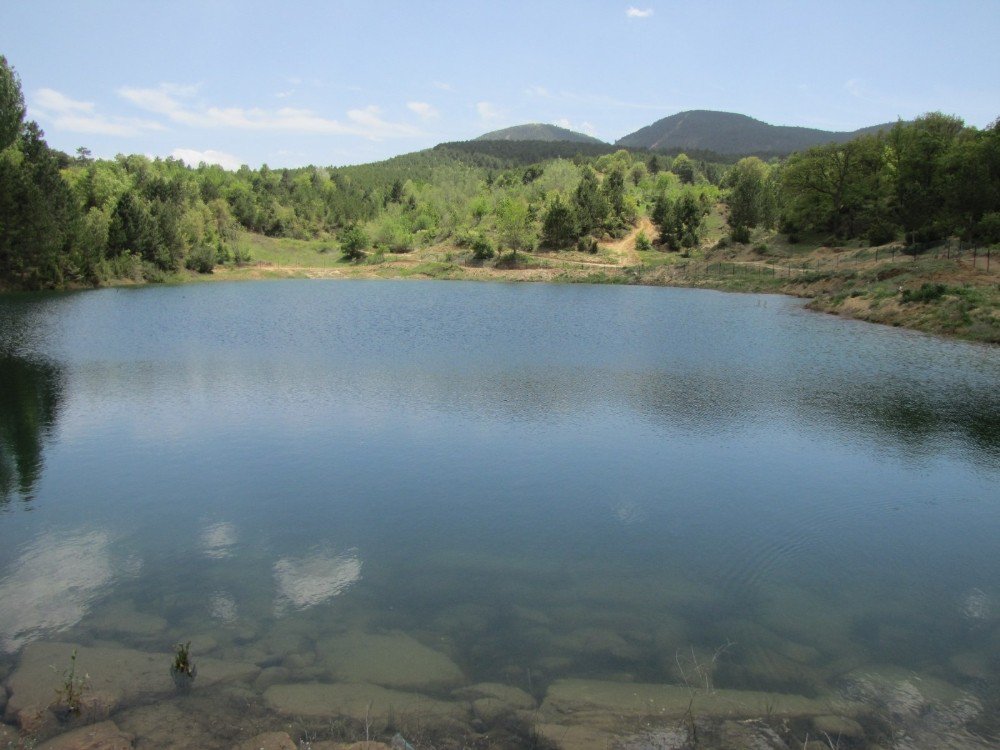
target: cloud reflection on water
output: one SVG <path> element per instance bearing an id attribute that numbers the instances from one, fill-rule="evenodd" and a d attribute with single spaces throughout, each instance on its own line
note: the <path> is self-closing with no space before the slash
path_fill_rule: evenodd
<path id="1" fill-rule="evenodd" d="M 322 551 L 296 558 L 284 557 L 275 562 L 273 569 L 278 591 L 274 611 L 279 615 L 289 609 L 304 609 L 318 604 L 342 593 L 361 578 L 362 564 L 355 550 L 350 550 L 338 556 Z"/>
<path id="2" fill-rule="evenodd" d="M 232 556 L 232 547 L 236 544 L 237 536 L 235 527 L 230 522 L 220 522 L 211 525 L 202 530 L 200 537 L 200 549 L 208 558 L 221 559 Z"/>
<path id="3" fill-rule="evenodd" d="M 59 536 L 53 533 L 46 533 L 37 538 L 12 565 L 10 571 L 0 582 L 0 648 L 9 654 L 48 633 L 57 632 L 76 624 L 86 615 L 92 603 L 110 586 L 116 576 L 110 550 L 110 536 L 105 532 L 95 531 Z"/>

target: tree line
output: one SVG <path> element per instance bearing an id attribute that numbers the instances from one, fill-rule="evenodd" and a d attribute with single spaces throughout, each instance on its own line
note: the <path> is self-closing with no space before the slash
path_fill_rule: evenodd
<path id="1" fill-rule="evenodd" d="M 966 126 L 960 118 L 932 112 L 909 123 L 897 123 L 890 131 L 864 135 L 848 142 L 815 147 L 789 156 L 786 161 L 766 163 L 755 157 L 744 158 L 729 170 L 723 183 L 726 189 L 732 239 L 745 242 L 754 227 L 776 227 L 794 241 L 805 233 L 818 233 L 833 242 L 859 238 L 877 246 L 900 240 L 914 252 L 950 237 L 984 245 L 1000 242 L 1000 119 L 984 130 Z"/>

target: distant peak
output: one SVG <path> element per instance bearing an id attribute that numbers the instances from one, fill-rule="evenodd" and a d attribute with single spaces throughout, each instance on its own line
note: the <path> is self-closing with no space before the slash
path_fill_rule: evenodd
<path id="1" fill-rule="evenodd" d="M 543 123 L 530 123 L 510 127 L 486 133 L 477 137 L 475 140 L 484 141 L 561 141 L 585 143 L 605 143 L 592 136 L 555 125 Z"/>

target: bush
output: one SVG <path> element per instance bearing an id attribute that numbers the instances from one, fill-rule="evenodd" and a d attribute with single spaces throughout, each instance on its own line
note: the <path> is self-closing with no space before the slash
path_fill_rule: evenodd
<path id="1" fill-rule="evenodd" d="M 867 234 L 867 238 L 871 246 L 879 246 L 887 244 L 893 241 L 896 237 L 896 227 L 888 221 L 876 221 L 869 228 Z"/>
<path id="2" fill-rule="evenodd" d="M 232 252 L 232 263 L 237 266 L 242 266 L 250 264 L 252 261 L 252 255 L 249 249 L 243 246 L 236 245 Z"/>
<path id="3" fill-rule="evenodd" d="M 352 262 L 357 262 L 365 258 L 365 251 L 369 244 L 369 239 L 363 230 L 356 225 L 352 225 L 343 231 L 341 238 L 341 247 L 344 258 Z"/>
<path id="4" fill-rule="evenodd" d="M 642 252 L 649 252 L 652 248 L 652 244 L 644 231 L 640 231 L 636 236 L 635 243 L 635 250 Z"/>
<path id="5" fill-rule="evenodd" d="M 209 246 L 205 245 L 199 245 L 190 252 L 185 261 L 185 267 L 190 270 L 205 274 L 213 272 L 216 260 L 216 250 Z"/>
<path id="6" fill-rule="evenodd" d="M 766 255 L 769 251 L 769 246 L 763 242 L 759 242 L 753 246 L 754 252 L 759 255 Z"/>
<path id="7" fill-rule="evenodd" d="M 595 255 L 598 251 L 598 243 L 595 238 L 588 236 L 580 237 L 577 243 L 577 250 L 581 252 L 587 252 Z"/>
<path id="8" fill-rule="evenodd" d="M 733 242 L 746 244 L 750 242 L 751 233 L 749 227 L 745 226 L 739 226 L 731 228 L 730 236 Z"/>
<path id="9" fill-rule="evenodd" d="M 938 283 L 934 284 L 924 282 L 918 290 L 907 289 L 902 291 L 902 297 L 901 301 L 904 303 L 917 302 L 932 302 L 942 297 L 947 291 L 947 287 L 943 284 Z"/>
<path id="10" fill-rule="evenodd" d="M 471 244 L 472 250 L 472 259 L 479 261 L 483 261 L 494 257 L 495 251 L 491 243 L 485 237 L 479 236 L 473 240 Z"/>

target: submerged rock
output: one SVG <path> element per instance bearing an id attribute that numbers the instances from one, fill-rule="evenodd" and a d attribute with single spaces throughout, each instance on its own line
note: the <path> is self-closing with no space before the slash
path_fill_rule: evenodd
<path id="1" fill-rule="evenodd" d="M 131 602 L 123 602 L 114 605 L 100 612 L 85 622 L 93 631 L 100 633 L 110 633 L 141 637 L 154 637 L 166 629 L 167 623 L 165 619 L 159 616 L 137 611 Z"/>
<path id="2" fill-rule="evenodd" d="M 76 652 L 76 676 L 86 678 L 82 698 L 88 715 L 108 715 L 122 703 L 145 697 L 172 694 L 175 688 L 169 672 L 174 654 L 145 652 L 124 648 L 78 646 L 70 643 L 36 643 L 25 647 L 18 667 L 5 683 L 10 697 L 4 715 L 10 720 L 18 720 L 24 728 L 24 716 L 33 711 L 42 710 L 55 703 L 58 697 L 57 690 L 65 679 L 60 668 L 69 668 L 72 653 Z M 252 680 L 259 671 L 256 665 L 212 659 L 196 659 L 198 667 L 198 680 L 195 687 L 231 680 Z"/>
<path id="3" fill-rule="evenodd" d="M 113 721 L 105 721 L 100 723 L 91 725 L 74 730 L 51 739 L 38 746 L 37 750 L 132 750 L 134 737 L 121 731 Z"/>
<path id="4" fill-rule="evenodd" d="M 841 737 L 849 739 L 863 739 L 864 731 L 861 725 L 853 719 L 841 716 L 827 715 L 813 717 L 812 721 L 814 730 L 818 733 L 828 735 L 836 740 Z"/>
<path id="5" fill-rule="evenodd" d="M 356 632 L 325 640 L 318 648 L 319 655 L 330 674 L 336 681 L 356 683 L 372 683 L 393 688 L 437 689 L 453 687 L 463 682 L 462 672 L 455 663 L 444 654 L 429 648 L 405 633 L 397 632 L 381 635 Z"/>
<path id="6" fill-rule="evenodd" d="M 558 648 L 587 656 L 608 656 L 620 659 L 632 660 L 640 657 L 640 650 L 614 631 L 597 628 L 588 628 L 574 631 L 566 636 L 555 638 L 553 642 Z"/>
<path id="7" fill-rule="evenodd" d="M 459 699 L 472 701 L 482 698 L 491 698 L 496 699 L 516 709 L 531 709 L 535 707 L 535 700 L 525 691 L 515 687 L 499 683 L 479 683 L 453 691 L 452 695 Z"/>
<path id="8" fill-rule="evenodd" d="M 409 717 L 424 721 L 432 719 L 467 720 L 468 710 L 464 704 L 436 700 L 421 694 L 388 689 L 373 684 L 319 683 L 298 683 L 272 686 L 264 692 L 264 701 L 269 708 L 283 715 L 320 718 L 333 718 L 344 716 L 361 721 L 369 720 L 383 727 L 392 712 L 397 723 Z"/>
<path id="9" fill-rule="evenodd" d="M 626 683 L 579 679 L 561 679 L 551 684 L 540 711 L 545 720 L 560 724 L 571 718 L 572 722 L 605 728 L 617 727 L 623 718 L 654 717 L 665 719 L 680 719 L 690 711 L 696 716 L 713 718 L 802 717 L 829 714 L 832 707 L 840 713 L 852 714 L 860 708 L 846 701 L 834 699 L 815 700 L 796 695 L 736 690 L 692 690 L 686 687 L 654 684 Z"/>
<path id="10" fill-rule="evenodd" d="M 287 668 L 281 667 L 270 667 L 263 670 L 254 682 L 254 688 L 260 692 L 262 692 L 272 685 L 287 682 L 291 680 L 291 672 Z"/>

